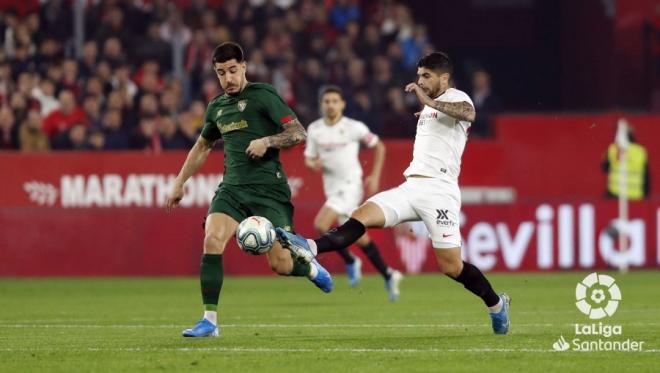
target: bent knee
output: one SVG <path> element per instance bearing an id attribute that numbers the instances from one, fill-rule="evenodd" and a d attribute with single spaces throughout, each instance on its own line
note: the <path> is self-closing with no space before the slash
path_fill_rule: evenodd
<path id="1" fill-rule="evenodd" d="M 269 261 L 269 265 L 272 271 L 277 274 L 280 275 L 288 275 L 290 274 L 292 269 L 292 265 L 293 264 L 288 261 L 284 260 L 277 260 L 273 261 Z"/>
<path id="2" fill-rule="evenodd" d="M 367 201 L 357 209 L 351 214 L 351 218 L 356 220 L 363 224 L 366 228 L 375 227 L 383 227 L 385 224 L 385 217 L 384 213 L 380 207 L 373 202 Z"/>
<path id="3" fill-rule="evenodd" d="M 322 234 L 326 233 L 330 228 L 331 227 L 327 226 L 324 224 L 316 223 L 315 221 L 314 229 L 315 229 L 317 233 Z"/>
<path id="4" fill-rule="evenodd" d="M 215 233 L 206 233 L 204 240 L 204 252 L 208 254 L 221 254 L 224 252 L 225 246 L 227 242 L 227 239 L 223 239 L 222 235 Z"/>
<path id="5" fill-rule="evenodd" d="M 446 258 L 438 257 L 437 261 L 439 266 L 440 271 L 444 274 L 453 278 L 459 276 L 463 268 L 463 264 L 462 259 L 450 258 Z"/>
<path id="6" fill-rule="evenodd" d="M 459 262 L 453 261 L 439 261 L 440 271 L 444 274 L 453 278 L 455 278 L 459 276 L 461 272 L 464 264 L 460 261 Z"/>

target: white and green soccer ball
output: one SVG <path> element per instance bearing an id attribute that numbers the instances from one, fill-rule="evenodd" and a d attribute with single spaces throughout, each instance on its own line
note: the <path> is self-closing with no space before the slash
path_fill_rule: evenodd
<path id="1" fill-rule="evenodd" d="M 236 233 L 236 237 L 239 248 L 246 253 L 253 255 L 260 255 L 268 252 L 271 250 L 276 238 L 276 234 L 272 223 L 266 218 L 258 216 L 250 216 L 241 222 L 238 227 Z"/>

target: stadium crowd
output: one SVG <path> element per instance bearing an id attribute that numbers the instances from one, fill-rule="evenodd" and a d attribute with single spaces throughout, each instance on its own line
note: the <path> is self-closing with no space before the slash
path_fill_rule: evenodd
<path id="1" fill-rule="evenodd" d="M 407 5 L 393 1 L 237 0 L 194 0 L 174 2 L 159 0 L 138 2 L 115 0 L 88 2 L 84 12 L 84 38 L 77 49 L 73 27 L 75 15 L 70 1 L 53 0 L 18 12 L 10 7 L 2 8 L 0 31 L 0 149 L 19 149 L 24 151 L 63 150 L 111 150 L 132 149 L 152 151 L 189 148 L 195 139 L 203 122 L 206 103 L 221 91 L 209 60 L 214 46 L 231 39 L 242 44 L 248 56 L 248 76 L 250 80 L 271 82 L 306 125 L 318 117 L 317 91 L 325 83 L 336 83 L 345 91 L 348 102 L 347 115 L 363 121 L 383 137 L 409 137 L 414 134 L 415 121 L 411 114 L 416 110 L 414 97 L 407 97 L 401 88 L 413 77 L 416 62 L 421 55 L 432 50 L 425 25 L 416 24 Z"/>

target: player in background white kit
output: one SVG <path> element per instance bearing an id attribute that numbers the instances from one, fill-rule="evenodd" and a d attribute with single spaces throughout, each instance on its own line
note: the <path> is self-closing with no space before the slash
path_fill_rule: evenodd
<path id="1" fill-rule="evenodd" d="M 311 261 L 316 252 L 343 248 L 354 242 L 366 232 L 366 228 L 377 227 L 390 227 L 404 221 L 422 220 L 429 231 L 440 270 L 445 274 L 460 283 L 468 290 L 481 298 L 489 310 L 493 331 L 497 334 L 507 334 L 509 329 L 509 308 L 510 298 L 505 294 L 496 294 L 491 285 L 479 269 L 461 259 L 461 239 L 459 227 L 460 197 L 458 182 L 461 158 L 467 139 L 467 132 L 475 117 L 475 109 L 468 95 L 450 86 L 453 69 L 449 56 L 441 52 L 435 52 L 420 58 L 417 67 L 417 82 L 408 84 L 405 88 L 405 92 L 414 92 L 423 106 L 422 111 L 416 114 L 418 119 L 412 162 L 404 174 L 406 181 L 398 187 L 380 193 L 372 197 L 355 211 L 345 224 L 315 240 L 308 240 L 276 227 L 277 236 L 284 247 L 297 253 L 300 257 Z"/>
<path id="2" fill-rule="evenodd" d="M 342 116 L 345 105 L 340 87 L 328 85 L 321 88 L 319 95 L 320 107 L 323 117 L 310 124 L 307 129 L 308 134 L 305 151 L 305 163 L 308 168 L 322 173 L 326 202 L 316 216 L 314 224 L 316 230 L 321 234 L 326 233 L 336 221 L 340 224 L 346 223 L 353 211 L 363 202 L 364 188 L 362 180 L 363 172 L 358 156 L 361 144 L 375 149 L 374 162 L 371 174 L 365 178 L 365 182 L 368 196 L 375 194 L 379 188 L 380 178 L 385 156 L 385 146 L 376 135 L 372 133 L 364 123 Z M 394 270 L 386 265 L 377 247 L 366 232 L 356 243 L 385 280 L 385 286 L 391 301 L 397 300 L 399 295 L 399 284 L 403 277 L 399 271 Z M 355 287 L 361 279 L 361 260 L 345 247 L 336 251 L 344 259 L 350 286 Z"/>

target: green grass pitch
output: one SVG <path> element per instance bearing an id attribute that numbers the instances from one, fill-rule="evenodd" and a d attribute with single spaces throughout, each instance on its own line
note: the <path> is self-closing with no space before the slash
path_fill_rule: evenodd
<path id="1" fill-rule="evenodd" d="M 335 276 L 335 292 L 325 295 L 304 279 L 268 277 L 226 277 L 221 298 L 221 338 L 187 339 L 180 337 L 181 330 L 192 325 L 201 315 L 198 281 L 192 278 L 120 279 L 0 279 L 0 372 L 35 371 L 177 371 L 254 372 L 397 371 L 401 372 L 456 371 L 568 372 L 659 371 L 660 362 L 660 271 L 641 271 L 623 275 L 612 271 L 624 297 L 616 314 L 602 322 L 623 325 L 621 340 L 629 338 L 645 342 L 643 352 L 554 352 L 551 345 L 562 335 L 568 340 L 575 337 L 574 324 L 591 322 L 575 308 L 575 284 L 588 273 L 518 274 L 490 274 L 489 278 L 497 290 L 509 292 L 513 300 L 511 333 L 506 336 L 493 336 L 485 309 L 478 299 L 456 283 L 438 274 L 408 276 L 402 284 L 402 297 L 397 303 L 388 303 L 380 277 L 367 275 L 359 289 L 348 289 L 346 277 Z"/>

